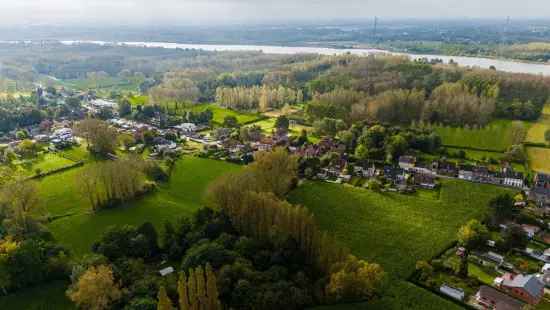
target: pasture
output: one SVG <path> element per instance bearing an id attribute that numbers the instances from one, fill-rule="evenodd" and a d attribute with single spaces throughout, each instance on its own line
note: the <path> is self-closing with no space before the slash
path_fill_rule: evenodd
<path id="1" fill-rule="evenodd" d="M 521 144 L 524 140 L 529 128 L 529 124 L 521 121 L 497 120 L 482 128 L 467 128 L 459 127 L 437 126 L 432 127 L 436 133 L 440 135 L 443 145 L 452 147 L 465 148 L 497 152 L 504 152 L 512 145 L 517 144 Z"/>
<path id="2" fill-rule="evenodd" d="M 289 201 L 306 206 L 313 212 L 321 228 L 328 231 L 344 244 L 350 248 L 354 254 L 369 261 L 381 264 L 387 273 L 391 287 L 381 300 L 371 305 L 376 309 L 402 308 L 421 309 L 443 309 L 452 308 L 452 304 L 424 290 L 404 281 L 414 270 L 417 261 L 430 259 L 452 243 L 460 226 L 472 218 L 480 219 L 488 212 L 487 205 L 489 200 L 500 193 L 505 193 L 507 189 L 487 185 L 468 183 L 456 180 L 444 180 L 439 195 L 405 195 L 394 193 L 378 193 L 350 186 L 316 182 L 307 182 L 289 194 Z M 346 309 L 346 306 L 335 306 L 330 309 Z"/>
<path id="3" fill-rule="evenodd" d="M 544 108 L 539 120 L 531 125 L 526 138 L 526 142 L 531 143 L 542 144 L 546 143 L 544 135 L 546 131 L 550 129 L 550 105 L 546 105 Z"/>
<path id="4" fill-rule="evenodd" d="M 211 181 L 222 174 L 240 167 L 224 162 L 192 157 L 184 157 L 176 163 L 169 182 L 161 185 L 158 190 L 153 193 L 135 201 L 113 209 L 104 210 L 92 214 L 90 204 L 81 194 L 76 186 L 76 179 L 79 175 L 81 168 L 72 169 L 66 172 L 44 178 L 39 184 L 42 207 L 50 216 L 53 220 L 48 226 L 55 238 L 77 256 L 90 252 L 91 246 L 109 226 L 129 224 L 138 225 L 150 220 L 158 229 L 167 220 L 173 220 L 178 217 L 190 215 L 202 205 L 204 192 Z"/>
<path id="5" fill-rule="evenodd" d="M 534 171 L 546 173 L 550 173 L 550 148 L 526 147 L 529 165 L 529 167 Z"/>

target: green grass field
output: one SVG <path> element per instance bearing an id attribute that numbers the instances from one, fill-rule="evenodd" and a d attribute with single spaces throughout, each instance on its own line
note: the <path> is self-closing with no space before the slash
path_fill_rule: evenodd
<path id="1" fill-rule="evenodd" d="M 143 80 L 134 78 L 132 79 L 125 79 L 117 77 L 111 77 L 107 76 L 96 79 L 86 78 L 88 79 L 68 80 L 59 81 L 63 86 L 83 91 L 91 89 L 96 90 L 102 92 L 119 91 L 134 92 L 139 90 L 139 86 L 142 81 Z"/>
<path id="2" fill-rule="evenodd" d="M 36 175 L 37 171 L 41 171 L 41 173 L 46 173 L 66 167 L 76 163 L 57 154 L 53 153 L 46 153 L 38 156 L 32 160 L 23 162 L 15 165 L 16 169 L 16 174 L 20 175 L 24 177 L 30 177 Z"/>
<path id="3" fill-rule="evenodd" d="M 76 162 L 79 161 L 83 161 L 85 162 L 90 160 L 93 159 L 91 154 L 90 153 L 86 148 L 85 142 L 83 141 L 79 144 L 81 145 L 76 146 L 60 151 L 61 154 L 65 157 L 71 160 Z"/>
<path id="4" fill-rule="evenodd" d="M 523 142 L 529 128 L 529 124 L 521 121 L 495 120 L 485 127 L 480 129 L 470 129 L 458 127 L 434 127 L 433 129 L 441 136 L 443 144 L 447 146 L 467 148 L 500 152 L 506 151 L 508 147 L 514 144 L 519 144 Z"/>
<path id="5" fill-rule="evenodd" d="M 311 143 L 317 143 L 320 139 L 317 137 L 312 135 L 313 131 L 313 127 L 297 124 L 290 126 L 290 132 L 289 132 L 291 136 L 298 136 L 301 134 L 302 130 L 306 130 L 308 133 L 308 137 Z M 270 135 L 274 131 L 275 127 L 276 118 L 270 118 L 258 121 L 249 125 L 256 125 L 260 127 L 264 133 Z"/>
<path id="6" fill-rule="evenodd" d="M 208 109 L 212 111 L 213 115 L 212 121 L 217 125 L 221 125 L 223 122 L 225 117 L 230 116 L 236 117 L 238 122 L 242 125 L 252 123 L 260 120 L 264 117 L 259 114 L 249 113 L 245 113 L 236 111 L 222 107 L 217 104 L 213 103 L 207 104 L 199 104 L 185 107 L 180 105 L 176 110 L 175 103 L 164 103 L 163 105 L 166 109 L 172 113 L 176 113 L 180 115 L 184 115 L 187 111 L 196 112 L 202 112 Z"/>
<path id="7" fill-rule="evenodd" d="M 550 173 L 550 149 L 546 148 L 530 147 L 526 148 L 527 152 L 529 165 L 532 170 L 546 173 Z"/>
<path id="8" fill-rule="evenodd" d="M 76 185 L 76 179 L 79 175 L 82 168 L 76 168 L 69 171 L 44 178 L 40 183 L 40 191 L 42 206 L 51 216 L 59 217 L 49 224 L 49 228 L 58 241 L 78 256 L 89 252 L 92 245 L 109 226 L 129 224 L 138 225 L 148 221 L 159 227 L 167 220 L 172 220 L 180 216 L 190 215 L 202 205 L 204 192 L 210 182 L 223 173 L 239 168 L 240 167 L 224 162 L 192 157 L 183 157 L 176 165 L 173 171 L 170 182 L 161 186 L 156 192 L 136 201 L 114 209 L 91 213 L 89 203 L 80 193 Z"/>
<path id="9" fill-rule="evenodd" d="M 544 135 L 546 131 L 550 129 L 550 105 L 546 105 L 543 110 L 542 114 L 537 122 L 533 123 L 530 128 L 527 134 L 525 141 L 531 143 L 546 143 Z"/>
<path id="10" fill-rule="evenodd" d="M 76 310 L 76 306 L 66 297 L 65 292 L 68 284 L 62 281 L 58 281 L 23 290 L 15 294 L 4 297 L 0 297 L 0 309 L 11 310 Z"/>
<path id="11" fill-rule="evenodd" d="M 213 122 L 218 124 L 222 124 L 225 117 L 230 116 L 236 116 L 237 120 L 241 125 L 255 122 L 261 119 L 262 117 L 261 115 L 257 114 L 243 113 L 221 107 L 216 104 L 204 104 L 200 105 L 197 105 L 187 110 L 195 112 L 201 112 L 210 109 L 213 113 Z"/>
<path id="12" fill-rule="evenodd" d="M 344 244 L 351 248 L 353 253 L 369 261 L 382 264 L 393 284 L 406 285 L 411 284 L 403 282 L 413 271 L 418 260 L 428 260 L 452 243 L 460 226 L 472 218 L 480 219 L 486 214 L 488 201 L 495 196 L 508 190 L 499 187 L 463 182 L 456 180 L 445 180 L 438 198 L 427 195 L 403 195 L 395 193 L 378 193 L 349 186 L 315 182 L 307 182 L 290 194 L 289 201 L 306 206 L 313 211 L 320 226 L 334 235 Z M 427 302 L 431 307 L 420 306 L 427 300 L 417 300 L 424 294 L 422 289 L 413 286 L 402 290 L 389 289 L 380 302 L 380 309 L 399 309 L 410 299 L 412 309 L 441 309 L 448 302 L 433 295 L 433 302 Z"/>
<path id="13" fill-rule="evenodd" d="M 132 96 L 128 97 L 128 100 L 132 106 L 144 105 L 148 104 L 149 100 L 148 96 L 142 95 L 138 96 Z"/>

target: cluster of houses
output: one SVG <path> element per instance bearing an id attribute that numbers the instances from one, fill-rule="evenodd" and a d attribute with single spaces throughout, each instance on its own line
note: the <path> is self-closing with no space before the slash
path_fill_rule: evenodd
<path id="1" fill-rule="evenodd" d="M 471 299 L 465 300 L 465 294 L 464 290 L 444 284 L 440 286 L 439 291 L 443 294 L 463 302 L 467 302 L 474 307 L 482 309 L 531 309 L 542 301 L 546 289 L 550 287 L 550 247 L 544 251 L 535 250 L 528 247 L 522 250 L 518 249 L 513 250 L 525 256 L 533 259 L 544 265 L 538 273 L 530 274 L 522 274 L 515 269 L 514 265 L 506 261 L 504 256 L 491 251 L 483 252 L 474 252 L 470 254 L 472 258 L 480 264 L 485 266 L 490 265 L 494 266 L 499 273 L 492 282 L 492 285 L 482 285 Z M 520 226 L 530 240 L 541 231 L 540 227 L 529 225 L 523 225 L 511 224 L 509 225 L 501 225 L 501 229 L 507 229 L 512 225 Z M 457 256 L 464 257 L 465 253 L 465 248 L 459 247 L 456 251 Z M 495 241 L 487 240 L 487 246 L 491 247 L 495 247 Z"/>
<path id="2" fill-rule="evenodd" d="M 537 205 L 541 207 L 550 205 L 550 175 L 541 173 L 537 173 L 533 181 L 533 185 L 529 192 L 529 196 L 530 200 L 534 201 Z"/>
<path id="3" fill-rule="evenodd" d="M 83 105 L 83 106 L 87 111 L 93 115 L 97 115 L 98 114 L 102 111 L 104 110 L 108 110 L 114 114 L 116 114 L 117 109 L 118 105 L 116 102 L 108 100 L 100 99 L 90 99 L 92 100 L 87 100 Z"/>
<path id="4" fill-rule="evenodd" d="M 379 167 L 373 164 L 369 166 L 354 166 L 353 171 L 353 175 L 368 179 L 383 176 L 388 180 L 399 190 L 406 190 L 411 186 L 415 186 L 423 188 L 432 189 L 436 187 L 438 177 L 455 178 L 473 182 L 485 183 L 522 189 L 526 189 L 523 174 L 515 171 L 509 166 L 504 167 L 499 171 L 492 171 L 484 166 L 460 165 L 444 160 L 438 160 L 434 161 L 430 164 L 419 163 L 414 156 L 401 156 L 398 161 L 398 166 L 383 165 Z M 334 180 L 337 182 L 345 182 L 351 178 L 350 172 L 343 171 L 346 166 L 346 161 L 341 162 L 322 169 L 317 175 L 318 178 L 324 180 Z M 327 152 L 320 146 L 312 148 L 310 147 L 298 153 L 306 156 L 317 156 Z M 550 185 L 547 188 L 550 193 Z"/>
<path id="5" fill-rule="evenodd" d="M 28 128 L 24 128 L 28 135 L 25 139 L 29 139 L 35 142 L 45 144 L 49 144 L 49 149 L 53 151 L 66 148 L 76 144 L 76 138 L 74 137 L 70 122 L 66 121 L 57 122 L 43 121 L 49 123 L 48 126 L 41 126 L 37 125 L 33 126 L 28 126 Z M 23 140 L 17 138 L 14 132 L 7 136 L 4 136 L 4 140 L 9 148 L 15 149 Z"/>
<path id="6" fill-rule="evenodd" d="M 480 287 L 475 296 L 475 303 L 485 309 L 501 309 L 520 310 L 535 306 L 540 303 L 544 295 L 545 289 L 545 284 L 540 278 L 535 275 L 526 275 L 507 272 L 501 276 L 494 279 L 493 286 L 484 285 Z"/>
<path id="7" fill-rule="evenodd" d="M 475 295 L 469 300 L 469 304 L 477 308 L 484 309 L 520 310 L 534 307 L 541 302 L 544 296 L 546 287 L 550 286 L 550 264 L 546 263 L 540 274 L 524 274 L 512 272 L 505 272 L 494 279 L 492 286 L 486 285 L 480 286 Z M 444 284 L 438 289 L 441 293 L 457 300 L 465 302 L 466 293 L 463 289 Z M 514 267 L 504 262 L 504 257 L 493 252 L 489 252 L 482 256 L 486 259 L 496 263 L 500 266 L 506 266 L 510 269 Z"/>
<path id="8" fill-rule="evenodd" d="M 63 127 L 53 131 L 49 138 L 52 145 L 55 149 L 61 149 L 69 147 L 75 144 L 76 142 L 73 132 L 71 128 Z"/>

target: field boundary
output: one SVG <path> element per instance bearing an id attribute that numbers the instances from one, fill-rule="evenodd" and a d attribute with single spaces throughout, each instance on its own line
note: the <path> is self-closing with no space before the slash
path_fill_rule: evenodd
<path id="1" fill-rule="evenodd" d="M 37 179 L 49 176 L 55 174 L 59 173 L 64 172 L 71 169 L 82 166 L 84 165 L 84 161 L 80 161 L 69 165 L 67 165 L 63 167 L 46 172 L 34 175 L 27 178 L 29 180 Z"/>
<path id="2" fill-rule="evenodd" d="M 506 150 L 487 149 L 474 147 L 462 146 L 450 145 L 446 144 L 442 144 L 443 147 L 456 149 L 460 149 L 476 151 L 487 152 L 493 153 L 497 153 L 501 154 L 506 152 Z"/>
<path id="3" fill-rule="evenodd" d="M 544 148 L 550 149 L 550 145 L 543 143 L 525 142 L 522 144 L 526 147 L 529 147 Z"/>

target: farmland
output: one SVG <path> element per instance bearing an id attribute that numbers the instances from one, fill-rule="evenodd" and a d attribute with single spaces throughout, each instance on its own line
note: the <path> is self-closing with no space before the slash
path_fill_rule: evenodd
<path id="1" fill-rule="evenodd" d="M 475 128 L 449 127 L 442 126 L 434 127 L 435 132 L 441 136 L 443 145 L 448 146 L 498 152 L 505 152 L 511 145 L 522 143 L 527 132 L 528 128 L 528 124 L 520 121 L 497 120 L 482 128 L 477 129 Z"/>
<path id="2" fill-rule="evenodd" d="M 288 199 L 294 203 L 299 203 L 309 208 L 315 215 L 322 229 L 326 229 L 333 234 L 342 242 L 351 248 L 353 253 L 369 261 L 380 263 L 391 279 L 402 281 L 413 272 L 416 261 L 430 258 L 452 243 L 459 227 L 471 218 L 482 218 L 487 211 L 486 205 L 491 198 L 507 190 L 492 186 L 454 181 L 444 181 L 439 197 L 431 197 L 427 195 L 404 195 L 392 193 L 377 193 L 362 189 L 332 184 L 308 182 L 291 193 Z M 426 294 L 416 287 L 409 287 L 405 290 L 396 290 L 395 294 L 404 294 L 409 296 L 400 296 L 391 302 L 391 292 L 381 300 L 381 304 L 397 302 L 404 303 L 420 294 Z M 408 282 L 399 285 L 410 285 Z M 435 300 L 440 300 L 435 295 Z"/>
<path id="3" fill-rule="evenodd" d="M 532 170 L 541 172 L 550 173 L 550 149 L 546 148 L 532 147 L 527 147 L 527 153 L 528 157 L 529 165 Z"/>
<path id="4" fill-rule="evenodd" d="M 550 129 L 550 105 L 546 105 L 540 118 L 535 123 L 531 125 L 526 138 L 526 142 L 538 144 L 542 144 L 546 143 L 544 135 L 546 131 Z"/>
<path id="5" fill-rule="evenodd" d="M 150 221 L 158 227 L 166 220 L 172 220 L 176 217 L 189 215 L 201 206 L 204 191 L 211 180 L 224 173 L 238 168 L 238 166 L 222 162 L 190 157 L 185 157 L 176 163 L 169 183 L 163 185 L 154 193 L 136 201 L 114 209 L 101 211 L 97 213 L 90 213 L 90 204 L 80 194 L 75 181 L 81 170 L 78 168 L 46 178 L 39 184 L 42 206 L 54 220 L 49 224 L 49 228 L 60 243 L 70 249 L 78 256 L 89 252 L 91 245 L 108 226 L 115 225 L 131 224 L 138 225 L 146 221 Z"/>

